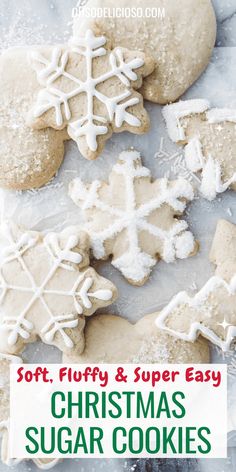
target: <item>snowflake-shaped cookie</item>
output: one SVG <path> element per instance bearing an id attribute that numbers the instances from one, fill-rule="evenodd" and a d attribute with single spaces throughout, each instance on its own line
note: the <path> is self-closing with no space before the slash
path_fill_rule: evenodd
<path id="1" fill-rule="evenodd" d="M 81 152 L 87 159 L 94 159 L 102 150 L 106 141 L 110 136 L 112 132 L 120 132 L 126 130 L 140 134 L 146 132 L 149 126 L 148 116 L 143 106 L 142 96 L 136 91 L 142 84 L 142 78 L 150 74 L 155 66 L 153 60 L 140 52 L 135 52 L 122 48 L 108 49 L 106 38 L 102 36 L 97 37 L 89 29 L 83 37 L 73 37 L 66 48 L 45 48 L 41 53 L 37 50 L 31 53 L 32 65 L 36 72 L 38 81 L 42 88 L 38 93 L 36 102 L 30 115 L 30 125 L 40 129 L 50 127 L 57 129 L 62 129 L 66 127 L 71 138 L 76 141 Z"/>
<path id="2" fill-rule="evenodd" d="M 14 363 L 18 364 L 22 363 L 22 359 L 20 357 L 4 354 L 0 354 L 0 426 L 1 448 L 1 459 L 5 464 L 9 466 L 13 466 L 21 462 L 21 459 L 11 459 L 9 452 L 9 439 L 10 417 L 9 419 L 10 411 L 10 365 Z M 58 459 L 49 459 L 32 459 L 35 464 L 41 469 L 49 469 L 61 461 Z"/>
<path id="3" fill-rule="evenodd" d="M 185 258 L 194 253 L 196 247 L 193 236 L 187 229 L 188 225 L 185 221 L 175 218 L 184 212 L 187 200 L 193 200 L 193 190 L 191 184 L 184 179 L 168 182 L 165 178 L 151 182 L 150 171 L 142 165 L 139 152 L 133 150 L 121 153 L 118 162 L 113 168 L 108 184 L 98 181 L 86 185 L 78 178 L 71 182 L 69 192 L 72 199 L 84 212 L 88 221 L 85 227 L 89 234 L 94 255 L 98 259 L 105 259 L 113 255 L 112 263 L 132 284 L 141 285 L 146 281 L 158 257 L 167 262 L 172 262 L 177 258 Z"/>
<path id="4" fill-rule="evenodd" d="M 223 220 L 218 223 L 210 255 L 210 259 L 216 263 L 217 267 L 215 275 L 209 279 L 203 287 L 192 297 L 185 292 L 178 293 L 164 309 L 157 318 L 156 322 L 157 326 L 166 332 L 180 339 L 193 342 L 201 335 L 208 339 L 224 351 L 229 351 L 232 340 L 236 335 L 236 226 Z"/>
<path id="5" fill-rule="evenodd" d="M 196 174 L 201 173 L 201 179 L 200 190 L 203 196 L 209 200 L 213 200 L 217 194 L 226 191 L 229 187 L 236 191 L 236 110 L 228 108 L 217 108 L 211 109 L 208 100 L 198 99 L 193 100 L 183 101 L 164 107 L 163 112 L 170 138 L 175 142 L 185 145 L 185 162 L 188 169 Z"/>
<path id="6" fill-rule="evenodd" d="M 22 232 L 16 227 L 5 223 L 0 228 L 2 248 L 0 258 L 0 284 L 1 288 L 0 307 L 0 352 L 17 353 L 22 349 L 25 343 L 32 342 L 39 336 L 43 342 L 54 345 L 63 351 L 83 351 L 83 342 L 84 316 L 89 316 L 94 313 L 97 308 L 109 305 L 114 299 L 116 292 L 114 285 L 99 275 L 89 266 L 88 247 L 88 239 L 86 235 L 78 232 L 76 228 L 68 228 L 59 234 L 50 233 L 45 236 L 39 233 L 30 231 Z"/>

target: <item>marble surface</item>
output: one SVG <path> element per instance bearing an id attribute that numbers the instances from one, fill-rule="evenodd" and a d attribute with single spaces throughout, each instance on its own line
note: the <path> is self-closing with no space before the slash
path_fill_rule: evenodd
<path id="1" fill-rule="evenodd" d="M 71 12 L 76 3 L 76 0 L 15 0 L 0 0 L 0 26 L 1 30 L 0 49 L 10 45 L 15 45 L 39 43 L 43 40 L 49 42 L 54 39 L 60 41 L 62 41 L 68 37 L 70 33 L 71 17 Z M 236 46 L 236 0 L 212 0 L 217 19 L 217 37 L 216 46 L 221 47 L 229 47 Z M 34 28 L 34 33 L 32 36 L 32 28 Z"/>
<path id="2" fill-rule="evenodd" d="M 76 147 L 72 142 L 67 145 L 66 160 L 52 184 L 34 193 L 27 192 L 20 194 L 5 191 L 2 199 L 5 203 L 4 210 L 8 216 L 11 215 L 15 220 L 33 228 L 42 230 L 57 229 L 69 223 L 78 222 L 78 211 L 67 196 L 68 181 L 77 173 L 83 178 L 106 178 L 120 150 L 132 145 L 138 148 L 143 153 L 143 161 L 151 170 L 154 177 L 163 176 L 170 166 L 170 162 L 162 166 L 154 157 L 162 142 L 170 157 L 178 149 L 169 140 L 162 119 L 160 106 L 146 104 L 151 117 L 152 126 L 149 133 L 143 137 L 126 134 L 114 137 L 109 141 L 101 158 L 93 163 L 86 161 L 78 154 Z M 208 254 L 217 220 L 223 217 L 236 223 L 236 212 L 235 193 L 227 192 L 212 203 L 199 199 L 189 206 L 187 217 L 191 228 L 201 244 L 201 250 L 197 257 L 169 265 L 162 263 L 157 265 L 148 284 L 139 289 L 129 286 L 110 264 L 103 264 L 98 270 L 117 284 L 122 295 L 110 310 L 133 321 L 139 319 L 141 315 L 161 308 L 177 291 L 192 287 L 195 283 L 199 289 L 214 271 L 208 260 Z M 0 0 L 0 50 L 6 47 L 47 42 L 62 42 L 70 35 L 71 25 L 71 10 L 76 0 Z M 236 106 L 236 8 L 236 0 L 214 0 L 218 25 L 217 43 L 211 62 L 205 73 L 187 93 L 184 98 L 204 97 L 209 99 L 214 106 Z M 236 452 L 234 435 L 230 434 L 230 444 L 228 460 L 176 461 L 148 461 L 149 466 L 145 461 L 94 461 L 90 460 L 76 461 L 67 460 L 54 468 L 54 472 L 88 472 L 107 471 L 118 472 L 124 471 L 131 472 L 188 472 L 234 472 L 236 468 Z M 54 348 L 44 347 L 39 343 L 28 349 L 25 356 L 33 362 L 42 361 L 49 357 L 52 362 L 58 360 L 58 353 Z M 229 399 L 230 429 L 234 429 L 236 425 L 235 393 L 236 389 L 235 378 L 236 368 L 229 380 L 231 384 Z M 38 470 L 30 463 L 21 463 L 14 469 L 18 472 L 34 471 Z M 224 359 L 217 350 L 213 350 L 213 360 L 224 363 Z M 0 472 L 8 472 L 8 468 L 0 463 Z M 227 362 L 233 365 L 230 357 Z M 159 291 L 155 290 L 158 283 Z"/>
<path id="3" fill-rule="evenodd" d="M 216 46 L 225 47 L 236 46 L 236 0 L 212 0 L 215 9 L 217 20 L 217 39 Z"/>

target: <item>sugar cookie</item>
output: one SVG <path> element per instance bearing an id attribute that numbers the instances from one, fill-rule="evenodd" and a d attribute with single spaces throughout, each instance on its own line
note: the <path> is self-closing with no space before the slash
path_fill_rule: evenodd
<path id="1" fill-rule="evenodd" d="M 79 355 L 73 356 L 65 354 L 63 358 L 63 363 L 151 363 L 205 363 L 209 362 L 209 351 L 207 342 L 203 339 L 199 339 L 196 343 L 192 344 L 179 340 L 173 341 L 172 337 L 160 330 L 155 325 L 156 313 L 145 316 L 134 325 L 123 318 L 118 316 L 108 315 L 96 315 L 87 320 L 85 331 L 85 350 Z"/>
<path id="2" fill-rule="evenodd" d="M 191 184 L 182 178 L 171 182 L 164 178 L 151 182 L 150 170 L 142 166 L 140 155 L 137 151 L 131 150 L 122 153 L 112 171 L 108 183 L 96 181 L 90 184 L 85 184 L 78 178 L 71 182 L 69 189 L 69 193 L 74 202 L 82 209 L 87 220 L 85 227 L 90 236 L 94 256 L 98 259 L 106 259 L 112 254 L 112 263 L 124 276 L 131 283 L 135 285 L 143 285 L 159 257 L 166 262 L 172 262 L 177 258 L 183 259 L 195 253 L 197 249 L 192 233 L 187 230 L 188 226 L 186 221 L 176 218 L 184 212 L 187 202 L 193 199 L 193 190 Z"/>
<path id="3" fill-rule="evenodd" d="M 97 34 L 104 34 L 111 40 L 112 46 L 130 47 L 135 50 L 141 50 L 153 56 L 156 63 L 155 71 L 145 79 L 141 91 L 144 97 L 151 101 L 163 104 L 177 100 L 193 83 L 198 78 L 209 62 L 214 47 L 216 36 L 216 20 L 211 0 L 144 0 L 136 0 L 132 2 L 125 0 L 119 0 L 117 6 L 119 13 L 126 10 L 126 16 L 119 15 L 111 17 L 105 12 L 114 11 L 114 0 L 88 0 L 83 9 L 88 11 L 88 15 L 75 17 L 74 24 L 74 34 L 82 34 L 89 26 Z M 132 10 L 136 10 L 136 17 L 128 13 Z M 95 18 L 96 8 L 100 14 Z M 102 17 L 101 11 L 105 11 Z"/>
<path id="4" fill-rule="evenodd" d="M 235 131 L 236 123 L 236 110 L 228 108 L 214 108 L 210 109 L 210 105 L 208 101 L 203 99 L 193 99 L 166 106 L 163 110 L 163 115 L 166 121 L 168 133 L 171 139 L 176 142 L 185 146 L 185 160 L 187 169 L 194 173 L 201 174 L 201 178 L 200 191 L 205 198 L 212 201 L 218 194 L 223 192 L 230 188 L 236 191 L 236 135 Z"/>
<path id="5" fill-rule="evenodd" d="M 18 190 L 23 190 L 33 188 L 37 188 L 48 182 L 55 174 L 61 165 L 64 155 L 64 141 L 70 138 L 65 130 L 62 132 L 47 128 L 40 130 L 34 130 L 27 126 L 26 122 L 30 107 L 32 106 L 34 94 L 38 91 L 39 88 L 35 74 L 28 62 L 29 47 L 23 48 L 13 48 L 5 51 L 0 57 L 0 76 L 1 80 L 0 93 L 0 138 L 1 142 L 0 151 L 0 187 Z"/>
<path id="6" fill-rule="evenodd" d="M 232 340 L 236 335 L 236 226 L 224 220 L 219 220 L 216 232 L 210 254 L 210 258 L 216 265 L 216 272 L 194 296 L 189 296 L 187 292 L 179 292 L 164 309 L 157 318 L 156 322 L 157 327 L 174 336 L 185 341 L 194 342 L 200 334 L 225 351 L 229 351 Z"/>
<path id="7" fill-rule="evenodd" d="M 0 322 L 0 351 L 12 354 L 20 352 L 23 348 L 25 343 L 34 342 L 38 336 L 45 343 L 54 345 L 63 351 L 79 352 L 83 350 L 84 344 L 83 330 L 85 322 L 84 317 L 93 314 L 97 308 L 106 306 L 112 303 L 116 296 L 116 288 L 112 283 L 97 274 L 95 270 L 89 266 L 89 242 L 87 236 L 74 227 L 70 227 L 59 233 L 49 233 L 45 236 L 41 233 L 30 231 L 23 231 L 11 224 L 6 224 L 1 225 L 0 232 L 1 243 L 0 274 L 1 297 L 0 302 L 1 311 Z"/>
<path id="8" fill-rule="evenodd" d="M 39 87 L 28 121 L 30 125 L 36 129 L 43 129 L 49 127 L 60 130 L 67 128 L 69 136 L 76 142 L 82 155 L 88 159 L 95 159 L 101 152 L 107 139 L 115 132 L 129 131 L 141 135 L 149 129 L 149 118 L 144 108 L 142 95 L 135 90 L 142 86 L 142 78 L 150 74 L 154 67 L 154 62 L 151 57 L 141 52 L 120 48 L 111 50 L 105 36 L 95 36 L 92 31 L 87 30 L 83 37 L 74 36 L 66 47 L 45 47 L 31 52 L 29 59 L 37 77 Z"/>

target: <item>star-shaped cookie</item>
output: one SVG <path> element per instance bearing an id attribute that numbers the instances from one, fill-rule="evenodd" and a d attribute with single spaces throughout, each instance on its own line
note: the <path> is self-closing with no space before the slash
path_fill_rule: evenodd
<path id="1" fill-rule="evenodd" d="M 89 267 L 89 243 L 87 235 L 79 232 L 77 228 L 71 226 L 60 233 L 49 233 L 45 236 L 41 233 L 30 231 L 23 231 L 11 224 L 4 223 L 0 229 L 0 284 L 1 288 L 0 305 L 0 351 L 12 354 L 20 352 L 23 348 L 25 343 L 33 342 L 38 336 L 45 343 L 55 345 L 62 351 L 79 352 L 83 350 L 84 344 L 83 331 L 85 323 L 84 317 L 93 314 L 97 308 L 106 306 L 112 303 L 116 296 L 116 289 L 112 283 L 97 274 L 93 268 Z"/>
<path id="2" fill-rule="evenodd" d="M 215 275 L 211 277 L 201 289 L 193 296 L 189 296 L 187 292 L 179 292 L 164 309 L 156 319 L 156 323 L 157 327 L 162 329 L 166 332 L 180 339 L 193 342 L 201 335 L 205 337 L 224 351 L 229 350 L 233 339 L 236 335 L 236 226 L 224 220 L 220 220 L 218 223 L 210 254 L 210 259 L 216 266 Z"/>
<path id="3" fill-rule="evenodd" d="M 69 189 L 69 193 L 74 202 L 82 209 L 87 221 L 85 228 L 89 234 L 94 255 L 97 259 L 106 259 L 112 254 L 112 263 L 125 277 L 129 282 L 135 285 L 142 285 L 147 279 L 158 257 L 167 262 L 172 262 L 177 258 L 185 258 L 195 253 L 197 246 L 186 222 L 177 218 L 184 212 L 187 202 L 193 199 L 193 190 L 191 184 L 182 178 L 171 182 L 164 178 L 151 181 L 150 170 L 142 166 L 140 155 L 136 150 L 122 152 L 112 171 L 108 183 L 96 181 L 90 184 L 85 184 L 78 178 L 71 182 Z"/>

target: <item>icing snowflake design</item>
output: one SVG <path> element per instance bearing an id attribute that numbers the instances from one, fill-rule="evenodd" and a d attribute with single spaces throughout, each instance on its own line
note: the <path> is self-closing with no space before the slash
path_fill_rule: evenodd
<path id="1" fill-rule="evenodd" d="M 172 335 L 185 341 L 194 342 L 200 334 L 208 339 L 225 352 L 230 350 L 230 346 L 234 337 L 236 336 L 236 275 L 234 275 L 229 283 L 219 276 L 214 276 L 210 278 L 200 291 L 195 294 L 192 298 L 185 291 L 179 292 L 163 310 L 156 319 L 156 324 L 158 328 L 162 329 Z"/>
<path id="2" fill-rule="evenodd" d="M 236 144 L 233 137 L 235 135 L 236 113 L 236 109 L 220 108 L 210 109 L 210 105 L 208 101 L 203 99 L 194 99 L 196 100 L 181 101 L 177 103 L 169 105 L 163 108 L 163 115 L 167 125 L 167 129 L 170 137 L 174 142 L 178 142 L 186 144 L 184 149 L 185 163 L 188 170 L 192 173 L 198 174 L 201 171 L 200 191 L 205 198 L 212 201 L 218 193 L 222 193 L 236 183 L 236 168 L 233 163 L 235 154 L 234 149 Z M 229 134 L 231 123 L 233 134 Z M 191 129 L 191 119 L 194 123 Z M 202 114 L 205 119 L 200 119 Z"/>
<path id="3" fill-rule="evenodd" d="M 105 49 L 106 40 L 104 36 L 96 37 L 89 29 L 84 37 L 73 37 L 67 49 L 54 48 L 49 59 L 36 51 L 31 54 L 32 65 L 36 71 L 39 84 L 44 87 L 39 91 L 36 103 L 32 114 L 36 120 L 47 112 L 54 110 L 55 118 L 55 128 L 60 129 L 68 125 L 68 135 L 76 141 L 82 153 L 87 157 L 80 142 L 80 138 L 85 138 L 89 150 L 94 154 L 98 148 L 98 137 L 110 134 L 111 123 L 114 123 L 116 129 L 120 129 L 124 123 L 132 127 L 141 127 L 141 121 L 128 109 L 141 102 L 141 96 L 133 91 L 130 83 L 140 80 L 140 75 L 134 71 L 144 65 L 143 54 L 139 53 L 139 57 L 134 57 L 126 63 L 124 49 L 117 48 L 112 51 Z M 94 62 L 100 58 L 105 58 L 100 65 L 100 70 L 94 71 Z M 111 96 L 112 89 L 117 86 L 119 91 L 117 95 Z M 46 117 L 45 126 L 51 126 L 51 122 Z M 71 103 L 77 101 L 77 109 Z M 115 81 L 110 89 L 111 80 Z M 104 84 L 107 84 L 107 90 L 104 90 Z M 73 66 L 73 60 L 77 64 Z"/>
<path id="4" fill-rule="evenodd" d="M 150 171 L 141 164 L 140 154 L 136 151 L 125 151 L 121 155 L 111 174 L 109 185 L 96 180 L 91 184 L 85 185 L 79 178 L 71 182 L 69 192 L 72 199 L 84 212 L 88 220 L 85 227 L 89 234 L 94 254 L 97 259 L 103 259 L 113 255 L 112 264 L 132 283 L 140 285 L 144 283 L 159 255 L 165 262 L 172 262 L 177 258 L 187 258 L 195 249 L 193 234 L 186 230 L 188 226 L 185 221 L 176 219 L 175 216 L 184 212 L 186 205 L 186 201 L 193 199 L 193 190 L 191 184 L 182 178 L 169 183 L 166 179 L 161 179 L 151 182 Z M 149 243 L 144 243 L 147 235 Z"/>
<path id="5" fill-rule="evenodd" d="M 112 302 L 114 289 L 113 284 L 101 277 L 91 268 L 85 266 L 88 261 L 87 249 L 82 241 L 85 235 L 78 235 L 73 227 L 59 234 L 50 233 L 43 237 L 38 233 L 32 232 L 26 232 L 15 238 L 13 228 L 4 223 L 1 229 L 1 236 L 8 242 L 2 251 L 0 262 L 0 284 L 1 288 L 0 307 L 0 351 L 15 353 L 19 351 L 25 342 L 33 342 L 37 334 L 45 343 L 57 345 L 61 350 L 73 349 L 79 350 L 83 340 L 84 319 L 82 315 L 88 316 L 92 314 L 98 306 L 106 306 Z"/>

